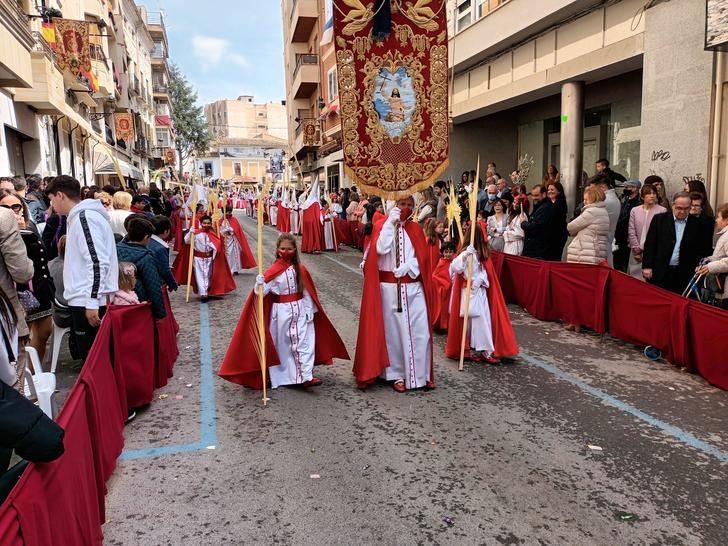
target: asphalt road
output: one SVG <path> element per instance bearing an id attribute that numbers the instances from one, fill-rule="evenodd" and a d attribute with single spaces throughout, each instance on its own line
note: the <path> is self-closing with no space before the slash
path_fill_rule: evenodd
<path id="1" fill-rule="evenodd" d="M 105 540 L 112 545 L 325 544 L 599 544 L 727 544 L 728 394 L 666 364 L 648 362 L 637 348 L 594 335 L 567 333 L 558 324 L 538 322 L 514 306 L 510 309 L 523 355 L 515 364 L 497 367 L 469 364 L 463 372 L 443 355 L 445 337 L 435 338 L 437 390 L 399 394 L 384 385 L 357 392 L 348 361 L 317 370 L 325 385 L 309 391 L 285 388 L 272 391 L 269 406 L 263 409 L 260 394 L 225 382 L 215 376 L 244 302 L 254 283 L 254 271 L 237 277 L 238 290 L 221 301 L 185 304 L 182 290 L 173 296 L 173 306 L 182 328 L 178 341 L 183 351 L 170 383 L 126 430 L 126 450 L 108 489 Z M 326 310 L 354 355 L 361 290 L 358 252 L 305 256 Z M 265 228 L 266 263 L 271 261 L 275 231 Z M 242 219 L 252 248 L 255 243 L 255 223 Z"/>

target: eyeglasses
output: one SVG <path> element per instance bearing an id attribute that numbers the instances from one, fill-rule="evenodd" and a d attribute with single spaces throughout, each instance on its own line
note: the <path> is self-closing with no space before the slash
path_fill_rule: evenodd
<path id="1" fill-rule="evenodd" d="M 3 208 L 9 209 L 16 213 L 23 211 L 23 207 L 22 204 L 14 204 L 10 205 L 0 205 Z"/>

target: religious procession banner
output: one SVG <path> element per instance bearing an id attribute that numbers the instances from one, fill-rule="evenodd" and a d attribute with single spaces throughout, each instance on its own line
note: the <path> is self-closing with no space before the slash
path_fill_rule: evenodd
<path id="1" fill-rule="evenodd" d="M 89 42 L 89 23 L 85 21 L 80 21 L 58 18 L 53 18 L 53 25 L 55 29 L 55 40 L 58 65 L 61 70 L 69 70 L 74 76 L 78 76 L 82 69 L 89 74 L 92 69 L 91 64 Z"/>
<path id="2" fill-rule="evenodd" d="M 445 0 L 333 0 L 335 42 L 338 76 L 343 150 L 347 174 L 366 191 L 386 199 L 393 199 L 419 191 L 433 184 L 448 166 L 449 142 L 447 25 Z"/>
<path id="3" fill-rule="evenodd" d="M 115 127 L 115 135 L 117 140 L 123 140 L 127 142 L 130 142 L 134 140 L 134 133 L 133 114 L 130 112 L 114 113 Z"/>

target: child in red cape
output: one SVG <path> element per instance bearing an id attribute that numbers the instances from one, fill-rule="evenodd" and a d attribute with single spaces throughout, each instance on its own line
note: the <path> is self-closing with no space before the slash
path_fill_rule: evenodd
<path id="1" fill-rule="evenodd" d="M 436 288 L 436 300 L 439 305 L 435 326 L 435 330 L 439 332 L 446 332 L 448 329 L 450 312 L 449 311 L 452 288 L 452 279 L 450 271 L 450 267 L 456 250 L 455 244 L 451 242 L 444 242 L 441 247 L 441 257 L 433 272 L 433 282 Z"/>
<path id="2" fill-rule="evenodd" d="M 322 308 L 311 275 L 299 260 L 295 238 L 289 234 L 282 234 L 277 241 L 277 261 L 261 276 L 257 276 L 256 285 L 264 288 L 264 323 L 266 327 L 266 362 L 268 369 L 268 377 L 273 388 L 285 385 L 319 386 L 323 381 L 313 376 L 314 364 L 332 364 L 334 358 L 348 360 L 349 356 L 344 344 Z M 259 356 L 254 349 L 258 345 L 257 312 L 257 290 L 253 290 L 246 302 L 219 372 L 220 377 L 230 382 L 256 389 L 263 388 Z"/>
<path id="3" fill-rule="evenodd" d="M 490 259 L 490 250 L 482 230 L 476 225 L 474 245 L 463 250 L 452 262 L 451 271 L 454 275 L 454 281 L 451 301 L 446 356 L 451 359 L 459 360 L 461 347 L 464 310 L 469 257 L 473 256 L 473 273 L 465 353 L 465 357 L 475 362 L 500 363 L 499 357 L 512 357 L 518 354 L 518 348 L 497 275 Z M 471 239 L 469 229 L 464 238 L 467 242 Z"/>
<path id="4" fill-rule="evenodd" d="M 218 227 L 220 235 L 223 239 L 226 255 L 231 272 L 235 275 L 242 270 L 255 268 L 257 265 L 256 261 L 250 249 L 247 239 L 239 222 L 234 216 L 232 209 L 227 209 L 223 218 L 218 221 Z"/>
<path id="5" fill-rule="evenodd" d="M 212 229 L 212 220 L 209 216 L 205 215 L 199 218 L 200 227 L 195 229 L 193 268 L 191 279 L 191 286 L 195 293 L 199 294 L 203 303 L 207 301 L 208 297 L 219 297 L 236 290 L 236 284 L 227 262 L 225 249 L 221 240 Z M 186 235 L 184 240 L 185 244 L 175 259 L 173 266 L 173 274 L 179 286 L 187 285 L 191 238 L 191 229 Z"/>

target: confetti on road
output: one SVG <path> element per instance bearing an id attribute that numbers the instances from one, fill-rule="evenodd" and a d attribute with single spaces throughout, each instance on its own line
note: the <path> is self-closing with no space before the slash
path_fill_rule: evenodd
<path id="1" fill-rule="evenodd" d="M 320 475 L 318 474 L 311 474 L 310 477 L 310 479 L 320 479 Z"/>
<path id="2" fill-rule="evenodd" d="M 167 394 L 160 394 L 158 398 L 160 399 L 158 400 L 163 400 L 167 399 L 169 395 Z"/>
<path id="3" fill-rule="evenodd" d="M 185 397 L 182 395 L 176 395 L 175 398 L 177 400 L 181 400 Z"/>
<path id="4" fill-rule="evenodd" d="M 211 446 L 207 446 L 206 449 L 211 450 L 215 450 L 216 448 L 216 446 L 212 445 Z"/>
<path id="5" fill-rule="evenodd" d="M 603 451 L 603 448 L 597 445 L 588 444 L 587 446 L 590 450 L 595 451 Z"/>
<path id="6" fill-rule="evenodd" d="M 450 527 L 454 526 L 455 522 L 455 520 L 454 518 L 449 516 L 445 516 L 444 518 L 443 516 L 443 522 L 447 524 L 448 527 Z"/>
<path id="7" fill-rule="evenodd" d="M 194 385 L 190 383 L 185 385 L 187 388 L 190 388 Z"/>

